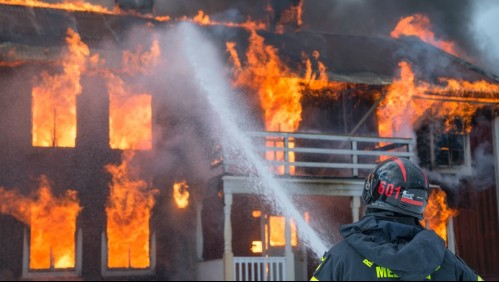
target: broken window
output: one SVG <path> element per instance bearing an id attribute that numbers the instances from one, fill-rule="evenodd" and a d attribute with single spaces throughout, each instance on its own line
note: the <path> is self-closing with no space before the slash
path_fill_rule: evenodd
<path id="1" fill-rule="evenodd" d="M 462 119 L 456 118 L 447 122 L 443 121 L 426 125 L 417 131 L 418 138 L 417 143 L 418 149 L 418 153 L 422 166 L 440 170 L 450 170 L 450 172 L 455 169 L 463 169 L 463 167 L 470 167 L 471 161 L 471 157 L 469 139 L 469 135 L 464 129 Z"/>

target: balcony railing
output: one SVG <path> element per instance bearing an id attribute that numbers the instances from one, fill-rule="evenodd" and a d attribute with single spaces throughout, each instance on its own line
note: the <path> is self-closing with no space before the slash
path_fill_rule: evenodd
<path id="1" fill-rule="evenodd" d="M 283 175 L 308 176 L 330 176 L 353 177 L 363 176 L 361 172 L 366 172 L 374 168 L 377 162 L 385 158 L 393 156 L 411 158 L 415 156 L 413 149 L 415 142 L 412 138 L 388 138 L 347 136 L 300 133 L 266 132 L 249 132 L 248 135 L 252 140 L 255 150 L 261 155 L 265 162 L 276 174 Z M 226 173 L 237 174 L 252 173 L 240 150 L 224 151 L 224 168 Z"/>
<path id="2" fill-rule="evenodd" d="M 285 257 L 234 257 L 234 281 L 286 281 L 286 270 Z"/>

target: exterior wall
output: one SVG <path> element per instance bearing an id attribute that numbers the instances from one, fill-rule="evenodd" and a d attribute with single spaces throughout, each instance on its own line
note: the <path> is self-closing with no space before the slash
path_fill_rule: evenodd
<path id="1" fill-rule="evenodd" d="M 496 192 L 497 181 L 494 176 L 494 172 L 497 168 L 498 162 L 494 161 L 492 144 L 497 147 L 498 138 L 492 139 L 494 117 L 490 112 L 484 111 L 476 116 L 474 127 L 470 137 L 473 157 L 477 175 L 464 180 L 462 187 L 456 187 L 460 192 L 452 199 L 457 205 L 459 214 L 454 219 L 454 227 L 456 238 L 456 254 L 458 255 L 486 280 L 499 280 L 499 243 L 498 239 L 499 229 L 498 206 Z"/>

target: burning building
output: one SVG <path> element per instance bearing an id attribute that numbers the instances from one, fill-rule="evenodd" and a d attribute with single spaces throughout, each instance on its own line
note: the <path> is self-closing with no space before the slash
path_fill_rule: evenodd
<path id="1" fill-rule="evenodd" d="M 422 14 L 401 21 L 384 37 L 300 31 L 303 1 L 260 1 L 262 19 L 227 21 L 202 11 L 165 15 L 157 11 L 168 5 L 159 1 L 104 1 L 100 4 L 0 0 L 0 103 L 1 107 L 0 140 L 0 272 L 5 278 L 38 279 L 59 277 L 88 279 L 129 278 L 172 280 L 307 280 L 320 253 L 338 240 L 338 225 L 356 220 L 363 214 L 360 198 L 364 176 L 376 163 L 389 155 L 416 159 L 428 172 L 433 190 L 423 224 L 443 237 L 452 251 L 460 255 L 485 278 L 497 277 L 498 247 L 491 247 L 499 233 L 496 192 L 497 182 L 489 175 L 498 174 L 499 78 L 461 58 L 450 43 L 436 40 Z M 220 73 L 228 73 L 230 111 L 213 101 L 210 91 L 224 94 L 224 88 L 215 83 Z M 212 62 L 220 56 L 223 67 Z"/>

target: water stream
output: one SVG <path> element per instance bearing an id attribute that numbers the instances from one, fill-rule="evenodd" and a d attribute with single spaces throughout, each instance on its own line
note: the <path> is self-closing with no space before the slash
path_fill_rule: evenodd
<path id="1" fill-rule="evenodd" d="M 191 23 L 185 22 L 178 25 L 179 32 L 182 36 L 182 48 L 187 62 L 194 71 L 194 80 L 206 97 L 209 105 L 216 114 L 219 122 L 219 127 L 223 129 L 222 145 L 229 148 L 235 148 L 242 154 L 243 166 L 252 167 L 256 172 L 254 182 L 259 184 L 267 196 L 274 201 L 276 208 L 285 215 L 295 220 L 300 237 L 309 248 L 319 257 L 328 249 L 323 241 L 307 223 L 293 203 L 291 196 L 274 177 L 266 163 L 257 152 L 249 137 L 238 126 L 235 122 L 238 118 L 234 105 L 229 103 L 228 97 L 235 94 L 225 75 L 225 68 L 219 55 L 218 51 L 202 33 L 197 26 Z"/>

